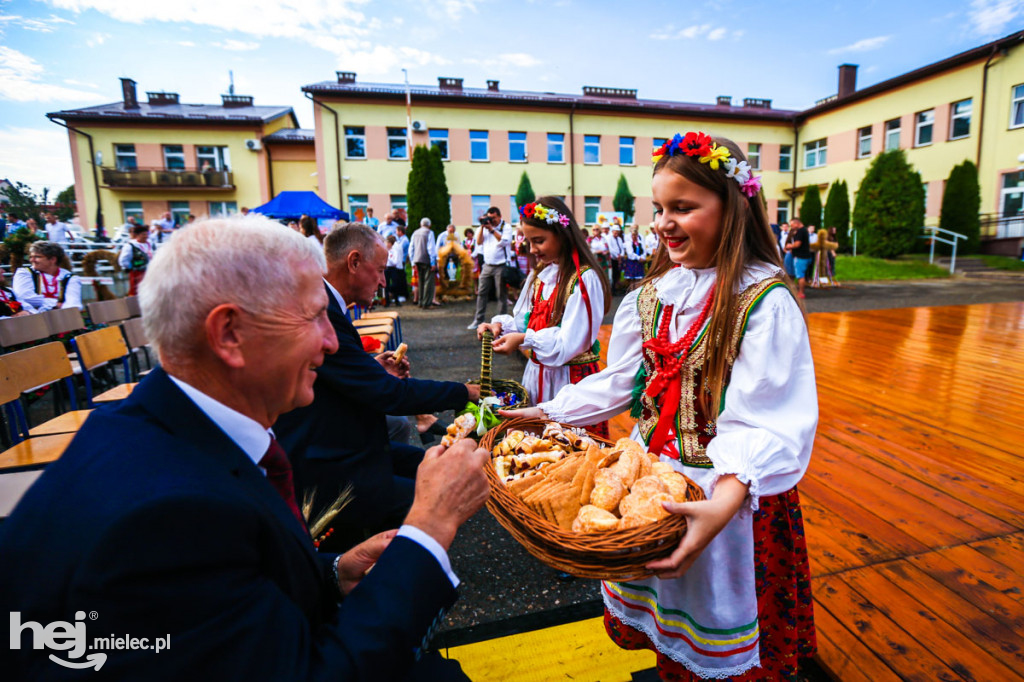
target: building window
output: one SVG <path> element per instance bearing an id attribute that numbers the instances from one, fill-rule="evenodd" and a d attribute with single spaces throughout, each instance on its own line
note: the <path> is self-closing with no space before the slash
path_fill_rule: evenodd
<path id="1" fill-rule="evenodd" d="M 188 215 L 190 214 L 190 205 L 188 201 L 171 201 L 169 204 L 169 209 L 173 221 L 176 226 L 179 226 L 187 222 Z"/>
<path id="2" fill-rule="evenodd" d="M 777 224 L 781 225 L 789 222 L 790 204 L 789 200 L 779 200 L 777 204 L 777 217 L 776 215 Z"/>
<path id="3" fill-rule="evenodd" d="M 163 147 L 165 170 L 185 170 L 185 157 L 182 145 L 164 145 Z"/>
<path id="4" fill-rule="evenodd" d="M 753 170 L 761 170 L 761 143 L 748 143 L 747 160 L 748 163 Z"/>
<path id="5" fill-rule="evenodd" d="M 780 145 L 779 160 L 779 172 L 788 172 L 792 170 L 792 157 L 793 149 L 792 145 Z"/>
<path id="6" fill-rule="evenodd" d="M 448 144 L 449 136 L 449 131 L 446 129 L 429 129 L 429 143 L 431 148 L 435 147 L 439 148 L 442 160 L 449 160 L 449 148 Z"/>
<path id="7" fill-rule="evenodd" d="M 597 215 L 601 210 L 600 206 L 601 200 L 601 196 L 589 196 L 585 198 L 585 223 L 588 225 L 592 225 L 596 223 L 597 219 Z"/>
<path id="8" fill-rule="evenodd" d="M 951 120 L 949 138 L 950 140 L 968 137 L 970 133 L 970 122 L 972 110 L 972 99 L 967 99 L 951 104 Z"/>
<path id="9" fill-rule="evenodd" d="M 366 146 L 365 127 L 361 126 L 345 126 L 346 159 L 366 159 Z"/>
<path id="10" fill-rule="evenodd" d="M 1003 218 L 1019 218 L 1024 216 L 1024 171 L 1004 173 L 1001 193 L 1000 212 L 999 216 Z M 1002 230 L 1012 229 L 1014 222 L 1018 225 L 1017 229 L 1020 229 L 1018 221 L 1014 221 L 1001 228 L 997 236 L 1012 236 Z"/>
<path id="11" fill-rule="evenodd" d="M 805 143 L 805 168 L 809 169 L 812 168 L 821 167 L 826 165 L 827 139 L 821 139 L 809 143 Z"/>
<path id="12" fill-rule="evenodd" d="M 509 132 L 509 162 L 523 163 L 527 161 L 527 134 L 524 132 Z"/>
<path id="13" fill-rule="evenodd" d="M 508 222 L 511 224 L 518 224 L 520 221 L 520 217 L 516 200 L 515 195 L 510 195 L 510 205 L 509 218 Z"/>
<path id="14" fill-rule="evenodd" d="M 141 201 L 121 201 L 123 220 L 126 224 L 129 217 L 134 217 L 136 223 L 140 225 L 145 224 L 143 210 Z"/>
<path id="15" fill-rule="evenodd" d="M 471 199 L 472 203 L 472 211 L 473 225 L 479 225 L 480 217 L 486 213 L 490 207 L 490 203 L 491 199 L 490 195 L 472 195 Z"/>
<path id="16" fill-rule="evenodd" d="M 934 114 L 934 110 L 928 110 L 917 113 L 915 117 L 915 147 L 931 145 L 933 138 Z"/>
<path id="17" fill-rule="evenodd" d="M 1010 127 L 1013 128 L 1024 126 L 1024 84 L 1013 86 L 1012 93 Z"/>
<path id="18" fill-rule="evenodd" d="M 584 135 L 584 164 L 592 164 L 590 165 L 600 164 L 600 136 L 594 135 Z"/>
<path id="19" fill-rule="evenodd" d="M 353 221 L 358 222 L 365 222 L 367 217 L 368 199 L 368 195 L 360 195 L 348 194 L 348 210 L 351 215 Z"/>
<path id="20" fill-rule="evenodd" d="M 885 151 L 892 151 L 900 148 L 901 121 L 899 118 L 890 120 L 885 123 Z"/>
<path id="21" fill-rule="evenodd" d="M 237 211 L 237 204 L 233 201 L 228 202 L 224 201 L 220 202 L 209 202 L 209 217 L 227 217 L 236 213 Z"/>
<path id="22" fill-rule="evenodd" d="M 407 200 L 406 195 L 394 195 L 390 195 L 390 205 L 392 211 L 400 209 L 407 210 Z"/>
<path id="23" fill-rule="evenodd" d="M 858 137 L 857 158 L 866 158 L 871 155 L 872 137 L 872 130 L 871 125 L 858 130 Z"/>
<path id="24" fill-rule="evenodd" d="M 631 166 L 635 165 L 635 137 L 619 137 L 619 165 Z"/>
<path id="25" fill-rule="evenodd" d="M 548 163 L 564 163 L 564 133 L 547 133 L 547 159 Z"/>
<path id="26" fill-rule="evenodd" d="M 408 152 L 407 129 L 403 127 L 399 128 L 391 127 L 387 127 L 387 138 L 389 154 L 389 159 L 409 159 Z"/>
<path id="27" fill-rule="evenodd" d="M 470 130 L 470 161 L 489 161 L 489 135 L 488 131 Z"/>
<path id="28" fill-rule="evenodd" d="M 924 199 L 924 203 L 926 214 L 927 215 L 928 200 L 929 194 L 929 183 L 925 181 L 922 185 Z"/>
<path id="29" fill-rule="evenodd" d="M 197 146 L 197 168 L 201 171 L 209 170 L 218 171 L 230 171 L 230 157 L 228 147 L 224 146 Z"/>
<path id="30" fill-rule="evenodd" d="M 116 169 L 120 171 L 128 171 L 137 169 L 137 158 L 134 144 L 114 144 Z"/>

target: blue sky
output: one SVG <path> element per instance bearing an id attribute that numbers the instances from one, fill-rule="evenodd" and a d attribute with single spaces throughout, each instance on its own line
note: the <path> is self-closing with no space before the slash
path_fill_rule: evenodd
<path id="1" fill-rule="evenodd" d="M 717 95 L 770 98 L 776 108 L 803 109 L 836 90 L 838 64 L 859 63 L 858 87 L 867 86 L 1024 28 L 1024 0 L 941 0 L 836 2 L 827 0 L 704 0 L 695 2 L 546 0 L 542 1 L 469 0 L 0 0 L 0 176 L 59 191 L 73 181 L 65 131 L 44 118 L 45 112 L 120 100 L 119 76 L 136 79 L 141 97 L 147 89 L 179 92 L 184 103 L 215 103 L 227 89 L 229 69 L 234 72 L 236 93 L 254 95 L 256 103 L 293 106 L 303 127 L 312 127 L 311 107 L 300 91 L 301 85 L 333 78 L 335 69 L 355 71 L 360 81 L 401 82 L 406 67 L 413 83 L 436 84 L 438 76 L 464 77 L 466 87 L 484 87 L 487 79 L 500 79 L 502 88 L 577 93 L 585 85 L 637 88 L 640 97 L 711 103 Z"/>

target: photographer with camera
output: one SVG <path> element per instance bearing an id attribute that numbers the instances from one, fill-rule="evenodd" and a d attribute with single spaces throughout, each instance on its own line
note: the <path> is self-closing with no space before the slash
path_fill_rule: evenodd
<path id="1" fill-rule="evenodd" d="M 500 314 L 508 314 L 508 300 L 505 285 L 504 268 L 509 259 L 508 251 L 513 237 L 513 230 L 502 220 L 500 209 L 492 206 L 480 219 L 480 226 L 476 234 L 475 240 L 484 257 L 478 284 L 476 307 L 474 320 L 466 329 L 475 330 L 484 321 L 489 295 L 494 291 L 498 302 Z"/>

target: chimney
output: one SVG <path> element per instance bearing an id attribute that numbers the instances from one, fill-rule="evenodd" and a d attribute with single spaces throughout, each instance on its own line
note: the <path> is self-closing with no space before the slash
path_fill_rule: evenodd
<path id="1" fill-rule="evenodd" d="M 493 92 L 499 92 L 499 80 L 487 80 L 487 87 L 488 91 Z"/>
<path id="2" fill-rule="evenodd" d="M 148 102 L 150 106 L 155 106 L 179 104 L 179 93 L 159 92 L 147 92 Z"/>
<path id="3" fill-rule="evenodd" d="M 743 103 L 743 107 L 748 108 L 771 109 L 772 99 L 754 98 L 744 98 Z"/>
<path id="4" fill-rule="evenodd" d="M 717 106 L 731 106 L 731 96 L 718 96 L 716 102 Z"/>
<path id="5" fill-rule="evenodd" d="M 839 71 L 838 86 L 838 98 L 843 98 L 856 92 L 856 81 L 858 65 L 850 64 L 843 64 L 838 67 Z"/>
<path id="6" fill-rule="evenodd" d="M 583 86 L 582 90 L 584 96 L 601 97 L 605 98 L 626 99 L 637 99 L 637 89 L 616 88 L 595 86 Z"/>
<path id="7" fill-rule="evenodd" d="M 340 84 L 354 84 L 356 81 L 356 72 L 340 71 L 336 71 L 337 81 Z"/>
<path id="8" fill-rule="evenodd" d="M 227 94 L 222 94 L 222 106 L 225 108 L 232 108 L 253 106 L 253 97 L 251 96 Z"/>
<path id="9" fill-rule="evenodd" d="M 120 78 L 123 96 L 123 105 L 125 109 L 139 109 L 139 105 L 137 100 L 136 87 L 136 82 L 130 78 Z"/>
<path id="10" fill-rule="evenodd" d="M 442 90 L 447 90 L 462 91 L 463 87 L 463 78 L 438 77 L 439 87 Z"/>

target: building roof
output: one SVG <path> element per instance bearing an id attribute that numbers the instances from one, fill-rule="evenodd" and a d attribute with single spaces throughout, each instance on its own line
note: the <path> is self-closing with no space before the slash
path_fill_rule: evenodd
<path id="1" fill-rule="evenodd" d="M 92 122 L 110 120 L 124 121 L 155 122 L 174 121 L 191 123 L 254 124 L 264 124 L 285 115 L 290 115 L 297 125 L 294 112 L 290 106 L 228 106 L 208 104 L 166 104 L 154 105 L 144 102 L 138 102 L 138 108 L 126 109 L 122 100 L 114 103 L 76 109 L 64 110 L 47 114 L 48 118 L 69 121 L 87 121 Z"/>
<path id="2" fill-rule="evenodd" d="M 314 144 L 315 140 L 315 129 L 290 128 L 283 128 L 266 135 L 262 138 L 264 142 L 290 144 Z"/>
<path id="3" fill-rule="evenodd" d="M 410 85 L 410 94 L 419 101 L 432 100 L 442 103 L 467 103 L 478 102 L 485 105 L 531 105 L 583 110 L 639 111 L 655 113 L 682 114 L 700 118 L 730 118 L 790 122 L 798 111 L 771 109 L 768 100 L 749 100 L 762 106 L 740 106 L 692 103 L 636 98 L 634 90 L 619 90 L 607 88 L 584 88 L 588 90 L 613 93 L 611 95 L 595 94 L 578 95 L 524 91 L 503 91 L 487 88 L 461 88 L 461 81 L 459 87 L 449 87 L 422 85 Z M 324 81 L 303 86 L 302 90 L 315 95 L 365 99 L 387 99 L 404 100 L 406 92 L 404 84 L 366 83 Z"/>

